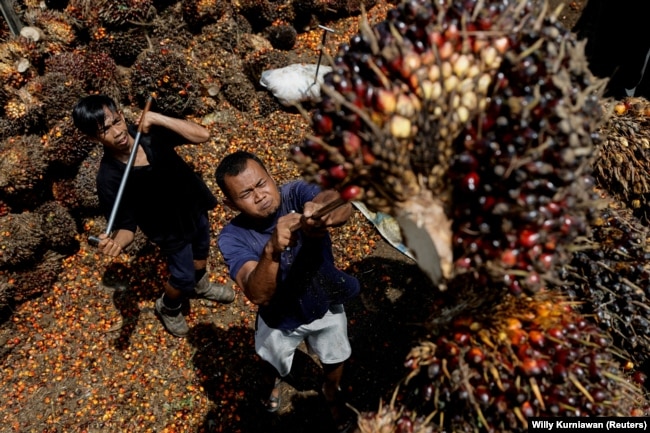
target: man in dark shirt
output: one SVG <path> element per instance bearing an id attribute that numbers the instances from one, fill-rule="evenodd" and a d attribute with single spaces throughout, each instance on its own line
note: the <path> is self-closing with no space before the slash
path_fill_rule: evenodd
<path id="1" fill-rule="evenodd" d="M 321 191 L 318 186 L 301 181 L 290 182 L 279 188 L 258 157 L 250 153 L 239 151 L 225 157 L 216 170 L 216 180 L 225 197 L 225 204 L 241 212 L 224 227 L 218 238 L 218 245 L 229 268 L 230 274 L 251 302 L 259 306 L 256 325 L 255 346 L 257 354 L 271 366 L 268 382 L 271 393 L 266 406 L 269 411 L 276 411 L 280 406 L 278 386 L 281 378 L 289 375 L 296 347 L 304 340 L 321 362 L 325 376 L 322 392 L 331 409 L 338 431 L 344 431 L 352 424 L 340 397 L 340 383 L 344 362 L 352 354 L 347 334 L 347 321 L 343 303 L 359 293 L 359 280 L 335 268 L 331 240 L 327 228 L 344 224 L 352 213 L 352 206 L 347 204 L 319 218 L 312 218 L 313 214 L 325 204 L 339 197 L 338 192 L 331 190 Z"/>
<path id="2" fill-rule="evenodd" d="M 227 303 L 233 301 L 235 296 L 233 288 L 210 283 L 206 269 L 210 240 L 208 211 L 216 206 L 217 200 L 203 181 L 176 153 L 175 146 L 187 143 L 197 144 L 209 140 L 209 132 L 199 124 L 149 111 L 140 118 L 142 135 L 114 222 L 114 231 L 111 235 L 101 234 L 98 246 L 100 253 L 117 257 L 133 240 L 136 229 L 140 228 L 147 237 L 158 246 L 166 258 L 170 276 L 164 284 L 164 293 L 155 303 L 155 310 L 170 333 L 179 337 L 187 336 L 189 329 L 181 310 L 182 301 L 189 296 L 196 295 L 215 301 Z M 136 127 L 127 124 L 113 99 L 104 95 L 91 95 L 81 99 L 73 109 L 74 124 L 85 135 L 103 145 L 104 153 L 97 176 L 97 189 L 102 210 L 108 218 L 113 207 L 125 169 L 135 142 Z"/>

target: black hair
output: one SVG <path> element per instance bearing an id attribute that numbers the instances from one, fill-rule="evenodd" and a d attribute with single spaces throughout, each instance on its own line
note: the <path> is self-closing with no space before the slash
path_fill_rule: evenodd
<path id="1" fill-rule="evenodd" d="M 97 137 L 100 130 L 103 128 L 105 120 L 105 108 L 114 113 L 118 113 L 118 108 L 115 102 L 111 97 L 101 94 L 96 95 L 91 95 L 81 98 L 74 107 L 72 112 L 72 116 L 75 127 L 84 134 L 90 137 Z"/>
<path id="2" fill-rule="evenodd" d="M 264 164 L 259 157 L 252 153 L 245 151 L 235 151 L 222 159 L 215 171 L 215 176 L 217 184 L 225 196 L 230 199 L 232 198 L 225 184 L 225 176 L 236 176 L 244 171 L 249 160 L 252 160 L 258 163 L 264 170 L 268 172 Z"/>

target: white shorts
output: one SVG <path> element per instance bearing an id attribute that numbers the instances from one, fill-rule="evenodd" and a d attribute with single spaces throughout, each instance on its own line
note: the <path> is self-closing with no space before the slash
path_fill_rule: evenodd
<path id="1" fill-rule="evenodd" d="M 324 317 L 302 326 L 292 331 L 288 331 L 270 328 L 258 314 L 257 321 L 257 329 L 255 335 L 255 350 L 260 357 L 275 367 L 281 377 L 285 377 L 290 372 L 295 351 L 299 344 L 304 341 L 315 354 L 323 364 L 335 364 L 347 360 L 351 354 L 351 348 L 347 332 L 347 319 L 343 305 L 332 305 Z"/>

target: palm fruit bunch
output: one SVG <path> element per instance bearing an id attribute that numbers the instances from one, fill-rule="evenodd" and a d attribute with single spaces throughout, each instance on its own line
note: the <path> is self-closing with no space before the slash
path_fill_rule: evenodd
<path id="1" fill-rule="evenodd" d="M 495 300 L 487 299 L 476 289 L 472 296 L 482 298 L 475 308 L 459 309 L 451 321 L 431 328 L 431 338 L 412 348 L 405 361 L 408 372 L 401 386 L 396 391 L 399 406 L 393 412 L 408 411 L 417 414 L 428 414 L 427 420 L 434 431 L 472 432 L 480 430 L 499 432 L 526 431 L 529 418 L 552 416 L 637 416 L 647 414 L 649 407 L 641 387 L 622 373 L 621 364 L 611 344 L 610 338 L 584 316 L 575 311 L 573 303 L 550 291 L 540 291 L 530 297 L 507 294 Z M 362 421 L 379 417 L 377 413 L 362 414 Z M 396 428 L 400 418 L 393 416 Z"/>
<path id="2" fill-rule="evenodd" d="M 333 72 L 327 76 L 320 92 L 324 95 L 311 115 L 313 134 L 291 150 L 305 177 L 341 191 L 343 196 L 364 201 L 370 208 L 398 216 L 406 214 L 427 230 L 443 260 L 453 252 L 445 274 L 448 279 L 467 270 L 484 273 L 510 287 L 514 293 L 539 291 L 546 279 L 553 278 L 555 266 L 569 259 L 565 248 L 578 236 L 585 233 L 597 199 L 588 167 L 598 141 L 598 129 L 604 117 L 600 99 L 605 82 L 595 78 L 588 69 L 583 44 L 538 2 L 530 0 L 494 1 L 459 0 L 444 2 L 406 0 L 389 12 L 386 20 L 373 26 L 362 21 L 360 33 L 342 46 L 333 61 Z M 426 209 L 442 208 L 448 220 L 426 213 Z M 439 229 L 451 223 L 449 234 Z"/>
<path id="3" fill-rule="evenodd" d="M 18 89 L 31 79 L 35 77 L 38 73 L 35 67 L 31 67 L 34 60 L 33 55 L 36 51 L 36 43 L 30 39 L 20 36 L 9 36 L 0 43 L 0 79 L 4 87 L 8 87 L 12 89 Z"/>
<path id="4" fill-rule="evenodd" d="M 155 94 L 155 109 L 159 112 L 177 117 L 181 117 L 191 114 L 205 114 L 206 104 L 201 98 L 200 87 L 202 72 L 193 65 L 192 59 L 183 48 L 170 43 L 142 53 L 133 64 L 131 75 L 131 93 L 141 107 L 151 94 Z"/>
<path id="5" fill-rule="evenodd" d="M 47 164 L 39 137 L 35 135 L 13 136 L 0 142 L 0 198 L 11 204 L 15 208 L 28 207 L 40 194 L 42 189 L 47 168 Z"/>
<path id="6" fill-rule="evenodd" d="M 9 273 L 11 282 L 12 296 L 15 301 L 19 302 L 41 295 L 45 292 L 55 283 L 59 276 L 63 267 L 63 261 L 64 255 L 48 249 L 42 256 L 36 264 L 28 269 L 16 269 Z"/>
<path id="7" fill-rule="evenodd" d="M 251 23 L 254 32 L 258 32 L 269 26 L 274 22 L 279 21 L 289 23 L 293 22 L 296 16 L 294 10 L 293 4 L 299 2 L 292 0 L 282 0 L 278 1 L 266 0 L 240 0 L 233 4 L 236 12 L 242 15 Z"/>
<path id="8" fill-rule="evenodd" d="M 650 371 L 650 274 L 648 262 L 650 255 L 650 229 L 635 218 L 630 208 L 621 208 L 619 203 L 612 201 L 608 207 L 602 210 L 599 216 L 593 223 L 590 237 L 577 244 L 572 260 L 565 268 L 559 289 L 572 299 L 580 301 L 579 306 L 581 313 L 590 318 L 611 335 L 615 346 L 620 349 L 631 362 L 628 368 L 640 375 L 639 380 L 650 387 L 650 382 L 640 376 Z"/>
<path id="9" fill-rule="evenodd" d="M 53 198 L 64 206 L 75 216 L 82 215 L 99 215 L 99 201 L 96 191 L 96 175 L 103 152 L 102 153 L 96 146 L 83 161 L 79 165 L 77 172 L 67 177 L 62 177 L 53 181 L 51 187 Z"/>
<path id="10" fill-rule="evenodd" d="M 26 268 L 33 264 L 41 255 L 44 242 L 44 234 L 41 225 L 41 216 L 33 212 L 24 212 L 22 213 L 13 213 L 0 217 L 0 269 L 7 269 Z"/>
<path id="11" fill-rule="evenodd" d="M 437 431 L 429 423 L 427 418 L 415 412 L 398 407 L 392 401 L 390 405 L 382 405 L 377 412 L 360 414 L 357 420 L 357 428 L 356 432 L 361 433 L 434 433 Z"/>
<path id="12" fill-rule="evenodd" d="M 65 74 L 68 79 L 81 83 L 85 92 L 90 93 L 104 93 L 109 95 L 117 101 L 122 101 L 122 86 L 115 62 L 108 53 L 97 51 L 89 51 L 85 49 L 74 49 L 51 57 L 45 61 L 45 68 L 44 73 L 60 73 Z"/>
<path id="13" fill-rule="evenodd" d="M 294 47 L 297 37 L 297 32 L 294 27 L 284 24 L 268 26 L 264 31 L 265 38 L 268 39 L 271 44 L 275 49 L 284 50 L 290 50 Z"/>
<path id="14" fill-rule="evenodd" d="M 154 4 L 153 0 L 121 0 L 117 1 L 113 0 L 92 0 L 93 7 L 97 8 L 97 12 L 101 23 L 111 28 L 117 28 L 127 26 L 136 23 L 147 23 L 155 12 Z"/>
<path id="15" fill-rule="evenodd" d="M 634 211 L 635 215 L 643 221 L 648 222 L 650 217 L 646 211 L 650 195 L 650 179 L 648 175 L 650 168 L 649 158 L 650 152 L 650 102 L 643 97 L 630 97 L 620 101 L 615 101 L 609 104 L 610 116 L 602 127 L 602 134 L 604 140 L 599 150 L 599 155 L 594 164 L 594 176 L 599 187 L 607 191 L 616 199 L 624 203 Z"/>
<path id="16" fill-rule="evenodd" d="M 35 48 L 32 52 L 33 64 L 40 70 L 42 70 L 44 60 L 49 57 L 60 53 L 69 50 L 77 40 L 77 29 L 73 20 L 66 14 L 60 11 L 45 9 L 38 7 L 27 10 L 23 15 L 24 21 L 41 35 L 35 42 Z"/>
<path id="17" fill-rule="evenodd" d="M 65 8 L 66 15 L 70 16 L 84 23 L 87 28 L 94 28 L 98 26 L 104 26 L 112 28 L 120 28 L 138 23 L 139 24 L 146 23 L 152 16 L 155 12 L 154 4 L 153 0 L 72 0 L 69 1 Z"/>
<path id="18" fill-rule="evenodd" d="M 142 51 L 148 48 L 149 44 L 147 40 L 146 32 L 140 28 L 133 28 L 109 30 L 105 27 L 96 27 L 92 33 L 91 49 L 97 51 L 103 51 L 109 53 L 117 65 L 129 67 L 133 64 Z"/>
<path id="19" fill-rule="evenodd" d="M 42 105 L 44 120 L 44 127 L 49 130 L 63 120 L 71 123 L 70 116 L 71 107 L 85 94 L 82 84 L 75 80 L 70 80 L 64 73 L 58 72 L 52 72 L 40 75 L 25 85 L 24 88 L 31 96 L 39 101 Z"/>
<path id="20" fill-rule="evenodd" d="M 42 136 L 43 144 L 43 149 L 48 162 L 52 165 L 52 170 L 63 170 L 69 174 L 70 168 L 78 167 L 81 162 L 88 156 L 89 152 L 97 148 L 97 143 L 84 136 L 75 128 L 70 116 L 66 116 L 50 129 L 47 133 Z"/>
<path id="21" fill-rule="evenodd" d="M 224 15 L 229 8 L 229 3 L 223 0 L 182 0 L 181 3 L 183 19 L 187 24 L 192 32 L 199 33 L 204 26 L 215 22 Z"/>
<path id="22" fill-rule="evenodd" d="M 41 225 L 44 235 L 44 240 L 46 248 L 65 254 L 70 254 L 78 249 L 79 244 L 75 237 L 77 231 L 76 222 L 68 210 L 60 203 L 54 200 L 50 200 L 38 206 L 34 212 L 40 216 L 42 221 Z"/>
<path id="23" fill-rule="evenodd" d="M 29 92 L 27 86 L 24 86 L 19 89 L 10 92 L 10 96 L 4 105 L 4 115 L 7 122 L 6 126 L 0 135 L 5 136 L 10 135 L 35 133 L 43 127 L 45 120 L 43 103 L 36 97 Z"/>

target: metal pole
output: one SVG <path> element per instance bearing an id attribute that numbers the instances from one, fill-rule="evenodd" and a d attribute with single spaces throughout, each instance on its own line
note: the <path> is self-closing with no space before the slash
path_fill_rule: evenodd
<path id="1" fill-rule="evenodd" d="M 0 8 L 5 19 L 12 34 L 15 36 L 19 35 L 21 30 L 23 26 L 20 20 L 16 14 L 12 6 L 13 1 L 5 0 L 0 0 Z"/>
<path id="2" fill-rule="evenodd" d="M 315 74 L 314 83 L 315 84 L 317 83 L 318 73 L 322 58 L 323 50 L 323 49 L 325 45 L 327 34 L 329 32 L 335 33 L 335 29 L 334 31 L 333 29 L 320 25 L 318 27 L 324 30 L 321 43 L 319 56 Z"/>

